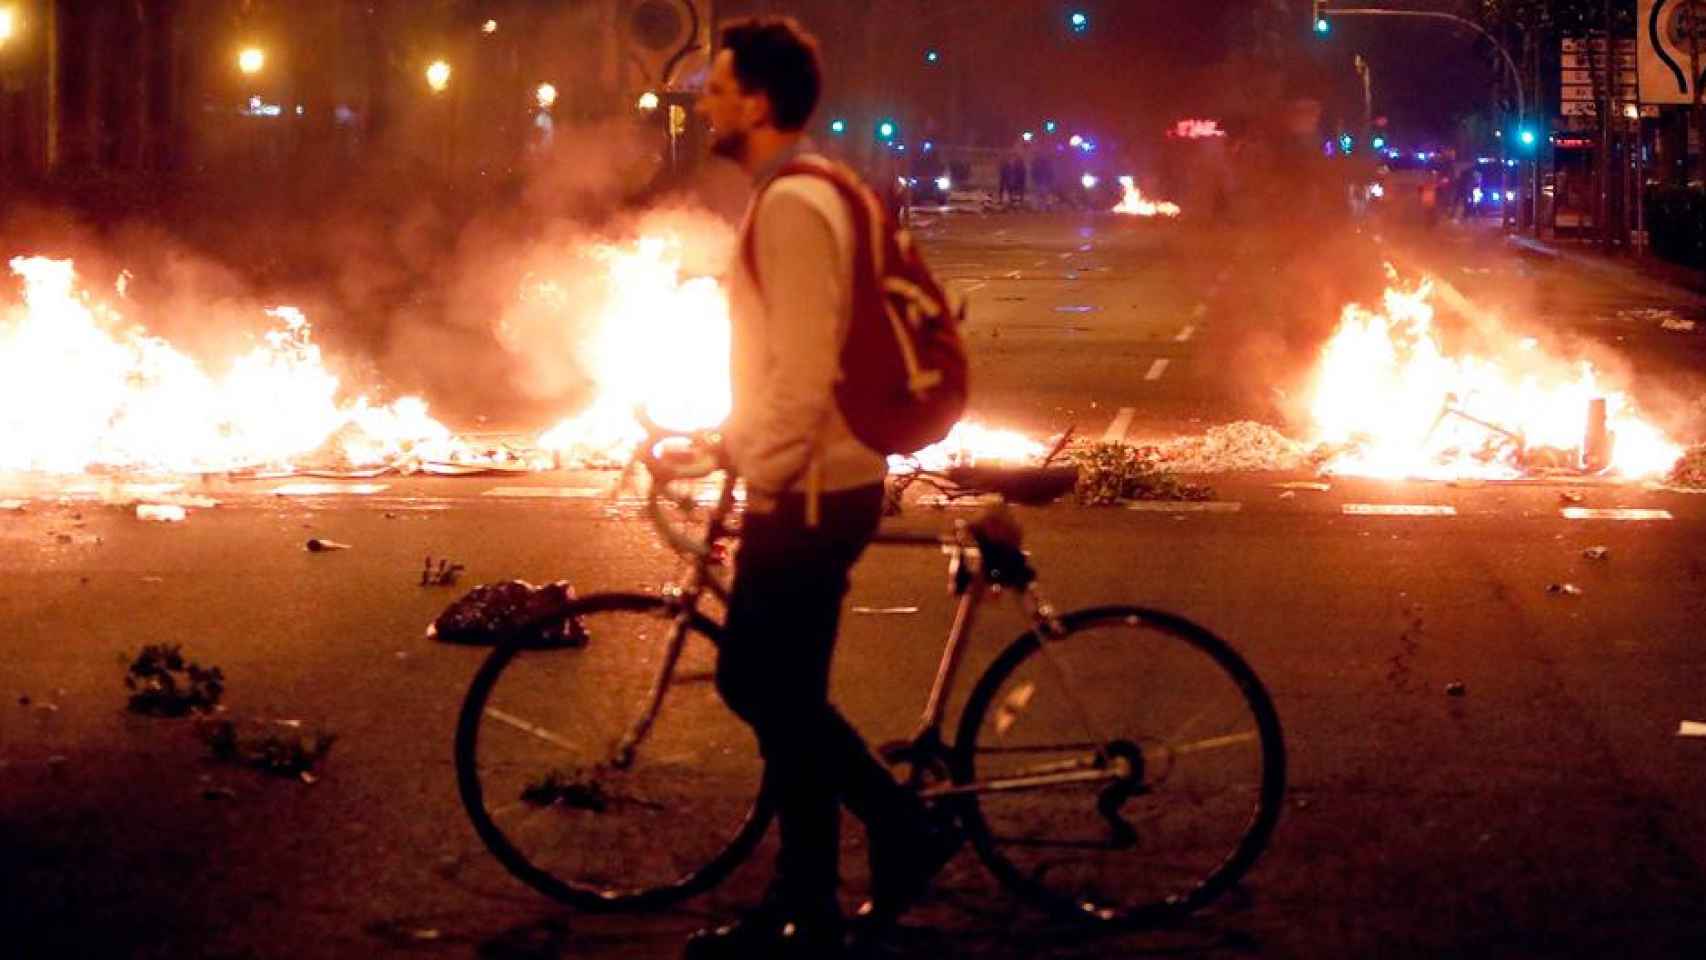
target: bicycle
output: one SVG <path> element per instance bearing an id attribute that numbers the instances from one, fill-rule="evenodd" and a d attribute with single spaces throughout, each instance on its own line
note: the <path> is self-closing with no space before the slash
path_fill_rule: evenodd
<path id="1" fill-rule="evenodd" d="M 928 545 L 944 550 L 957 606 L 916 735 L 877 750 L 911 789 L 957 816 L 975 852 L 1006 886 L 1050 912 L 1103 924 L 1146 925 L 1172 920 L 1215 900 L 1252 867 L 1274 830 L 1285 786 L 1285 751 L 1278 717 L 1262 683 L 1239 655 L 1205 628 L 1170 613 L 1133 606 L 1102 606 L 1059 615 L 1041 596 L 1013 515 L 1002 506 L 948 534 L 879 533 L 876 543 Z M 473 679 L 459 714 L 454 758 L 461 799 L 482 841 L 513 875 L 543 894 L 578 908 L 604 911 L 658 908 L 712 888 L 755 850 L 774 814 L 755 740 L 718 698 L 711 680 L 720 626 L 711 614 L 727 597 L 725 543 L 736 534 L 736 478 L 711 456 L 712 436 L 666 431 L 650 423 L 635 461 L 650 475 L 645 510 L 666 542 L 690 563 L 684 580 L 655 593 L 601 593 L 570 600 L 533 623 L 558 629 L 519 629 L 491 652 Z M 964 705 L 952 744 L 941 737 L 948 703 L 981 602 L 999 592 L 1016 594 L 1032 625 L 989 664 Z M 1023 499 L 1038 489 L 1035 475 L 984 470 L 982 483 Z M 711 503 L 699 537 L 677 530 L 677 508 L 690 515 Z M 720 468 L 723 481 L 709 500 L 704 479 Z M 1138 697 L 1108 696 L 1124 681 Z"/>

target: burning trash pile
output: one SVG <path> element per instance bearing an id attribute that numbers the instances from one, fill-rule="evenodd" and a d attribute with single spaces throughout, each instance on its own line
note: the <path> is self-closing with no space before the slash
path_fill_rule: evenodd
<path id="1" fill-rule="evenodd" d="M 1683 449 L 1642 417 L 1630 395 L 1608 383 L 1590 361 L 1565 362 L 1544 354 L 1535 339 L 1512 339 L 1492 356 L 1447 352 L 1434 326 L 1430 281 L 1408 289 L 1393 287 L 1386 290 L 1383 311 L 1348 305 L 1315 370 L 1310 411 L 1323 454 L 1323 473 L 1396 478 L 1493 480 L 1562 475 L 1613 475 L 1629 478 L 1665 476 L 1677 463 Z"/>
<path id="2" fill-rule="evenodd" d="M 1175 218 L 1181 215 L 1181 208 L 1176 204 L 1166 201 L 1153 201 L 1146 197 L 1138 187 L 1133 176 L 1122 176 L 1118 178 L 1123 192 L 1122 201 L 1111 211 L 1116 214 L 1146 217 L 1157 217 Z"/>

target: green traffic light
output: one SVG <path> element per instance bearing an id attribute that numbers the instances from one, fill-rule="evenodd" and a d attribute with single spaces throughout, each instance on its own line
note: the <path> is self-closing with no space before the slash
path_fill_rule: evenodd
<path id="1" fill-rule="evenodd" d="M 880 139 L 887 140 L 892 140 L 896 135 L 898 131 L 898 127 L 896 123 L 891 120 L 884 120 L 879 123 L 877 129 L 877 133 Z"/>
<path id="2" fill-rule="evenodd" d="M 1050 134 L 1055 133 L 1058 127 L 1057 123 L 1052 120 L 1046 120 L 1043 126 L 1045 133 Z"/>
<path id="3" fill-rule="evenodd" d="M 830 125 L 831 132 L 836 135 L 841 135 L 845 133 L 847 125 L 845 120 L 839 118 L 832 121 Z"/>
<path id="4" fill-rule="evenodd" d="M 1314 23 L 1314 31 L 1317 35 L 1324 36 L 1330 34 L 1331 26 L 1329 20 L 1325 17 L 1317 17 Z"/>
<path id="5" fill-rule="evenodd" d="M 1371 147 L 1377 151 L 1385 149 L 1387 141 L 1383 136 L 1376 136 L 1371 141 Z"/>
<path id="6" fill-rule="evenodd" d="M 1074 32 L 1082 33 L 1087 31 L 1089 27 L 1089 18 L 1087 14 L 1081 11 L 1076 11 L 1071 14 L 1070 21 L 1071 26 Z"/>

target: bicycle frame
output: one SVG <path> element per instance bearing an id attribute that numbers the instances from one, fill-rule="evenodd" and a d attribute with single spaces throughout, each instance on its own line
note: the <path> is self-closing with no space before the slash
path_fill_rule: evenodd
<path id="1" fill-rule="evenodd" d="M 623 770 L 632 765 L 640 745 L 656 722 L 686 643 L 687 627 L 707 592 L 727 602 L 729 589 L 712 569 L 721 563 L 717 546 L 734 532 L 729 522 L 735 506 L 736 477 L 727 470 L 702 538 L 691 538 L 674 529 L 660 502 L 660 483 L 654 480 L 648 492 L 647 513 L 667 543 L 692 562 L 682 583 L 663 588 L 673 616 L 658 674 L 648 693 L 644 709 L 614 749 L 611 764 Z M 892 759 L 912 760 L 916 778 L 925 761 L 941 757 L 946 751 L 941 735 L 949 695 L 954 687 L 981 605 L 991 590 L 1000 591 L 1004 585 L 988 576 L 981 547 L 962 520 L 951 537 L 935 534 L 878 533 L 872 544 L 932 546 L 948 554 L 951 586 L 959 601 L 919 724 L 913 738 L 893 751 Z M 1057 744 L 1056 748 L 1086 750 L 1086 757 L 1043 765 L 995 780 L 928 787 L 915 783 L 925 798 L 1041 789 L 1078 784 L 1111 783 L 1128 780 L 1135 774 L 1130 759 L 1108 755 L 1102 743 Z M 1046 639 L 1062 634 L 1063 628 L 1052 606 L 1039 594 L 1032 577 L 1026 577 L 1019 600 L 1039 637 Z M 681 507 L 693 502 L 690 495 L 675 502 Z"/>

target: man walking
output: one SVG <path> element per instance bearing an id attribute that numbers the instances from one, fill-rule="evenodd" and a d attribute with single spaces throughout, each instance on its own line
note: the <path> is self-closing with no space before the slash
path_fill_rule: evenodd
<path id="1" fill-rule="evenodd" d="M 812 152 L 802 133 L 818 102 L 822 81 L 815 41 L 788 18 L 739 21 L 725 29 L 698 111 L 712 126 L 712 151 L 735 161 L 753 180 L 757 192 L 743 225 L 739 257 L 730 282 L 732 409 L 725 431 L 727 454 L 747 486 L 747 508 L 717 672 L 718 689 L 727 702 L 756 732 L 778 808 L 781 842 L 776 874 L 763 903 L 735 925 L 695 933 L 686 950 L 689 960 L 788 958 L 830 960 L 843 955 L 845 927 L 838 903 L 839 807 L 844 804 L 867 826 L 872 863 L 872 899 L 861 909 L 862 927 L 881 928 L 905 909 L 958 847 L 958 837 L 894 780 L 828 699 L 829 673 L 849 571 L 874 534 L 881 515 L 886 461 L 853 437 L 833 397 L 841 348 L 851 324 L 857 286 L 876 279 L 854 275 L 856 237 L 851 212 L 831 182 L 810 174 L 779 175 L 791 160 Z"/>

